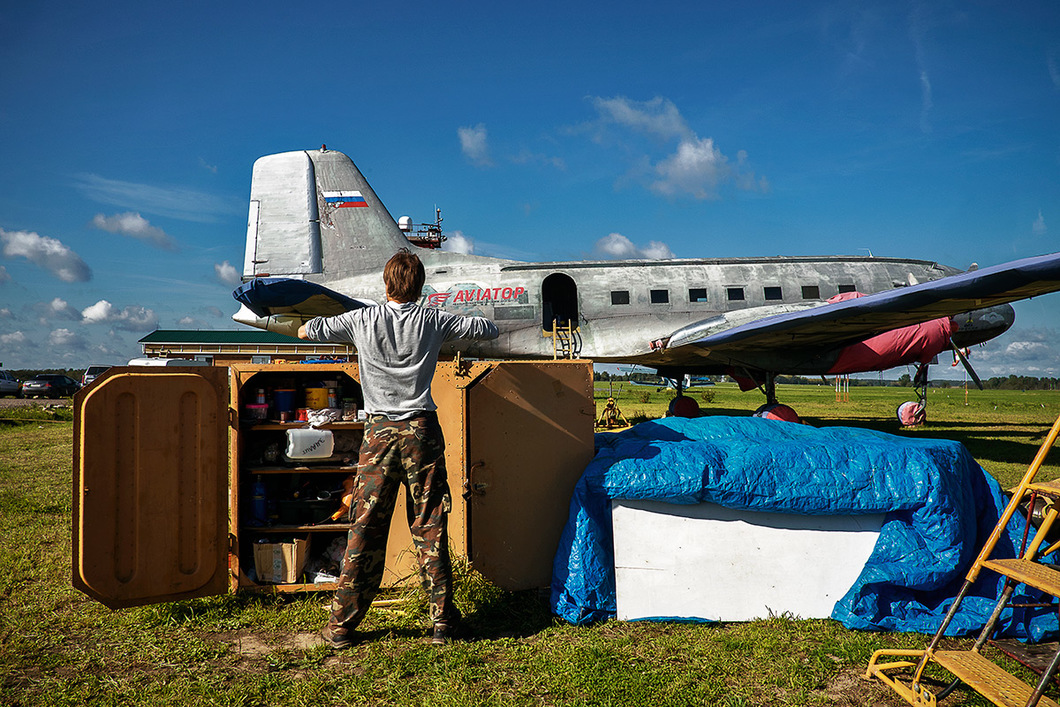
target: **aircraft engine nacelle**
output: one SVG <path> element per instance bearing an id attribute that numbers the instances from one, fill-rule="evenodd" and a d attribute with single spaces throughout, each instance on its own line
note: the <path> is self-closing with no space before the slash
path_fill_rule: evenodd
<path id="1" fill-rule="evenodd" d="M 951 337 L 954 345 L 960 348 L 966 348 L 986 341 L 995 338 L 1010 328 L 1015 320 L 1015 312 L 1011 305 L 1006 304 L 979 309 L 953 316 L 952 320 L 956 328 Z"/>

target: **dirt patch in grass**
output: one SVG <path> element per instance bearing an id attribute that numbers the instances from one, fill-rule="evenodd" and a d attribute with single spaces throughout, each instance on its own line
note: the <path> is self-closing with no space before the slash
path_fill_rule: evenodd
<path id="1" fill-rule="evenodd" d="M 277 651 L 306 651 L 323 645 L 323 640 L 317 632 L 266 635 L 248 630 L 231 632 L 217 635 L 215 639 L 231 646 L 234 654 L 247 659 L 257 659 L 265 657 Z"/>
<path id="2" fill-rule="evenodd" d="M 828 704 L 847 706 L 853 707 L 857 706 L 890 707 L 901 702 L 892 692 L 876 680 L 869 680 L 864 677 L 864 670 L 859 668 L 850 668 L 839 671 L 826 685 L 824 692 L 828 699 Z"/>

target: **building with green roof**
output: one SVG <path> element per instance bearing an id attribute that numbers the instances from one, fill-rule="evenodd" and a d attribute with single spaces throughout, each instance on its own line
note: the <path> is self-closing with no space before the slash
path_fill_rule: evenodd
<path id="1" fill-rule="evenodd" d="M 163 330 L 159 329 L 139 339 L 144 358 L 177 358 L 208 361 L 216 365 L 227 365 L 234 362 L 247 363 L 294 363 L 306 360 L 323 359 L 352 359 L 356 356 L 353 345 L 305 341 L 297 338 L 262 330 L 245 329 L 235 330 Z"/>

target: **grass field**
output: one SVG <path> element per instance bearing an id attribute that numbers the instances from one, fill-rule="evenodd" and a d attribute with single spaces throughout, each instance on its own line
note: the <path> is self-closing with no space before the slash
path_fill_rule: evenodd
<path id="1" fill-rule="evenodd" d="M 399 601 L 370 611 L 363 627 L 371 640 L 344 652 L 310 644 L 325 617 L 326 595 L 280 596 L 244 594 L 117 611 L 109 610 L 70 588 L 71 422 L 43 420 L 27 424 L 0 426 L 0 698 L 1 705 L 484 705 L 827 705 L 900 705 L 894 694 L 861 677 L 872 651 L 885 647 L 922 648 L 928 638 L 923 635 L 853 632 L 830 620 L 800 620 L 790 617 L 720 625 L 612 621 L 576 628 L 553 618 L 541 594 L 502 592 L 461 568 L 457 599 L 475 635 L 440 649 L 429 646 L 425 604 L 419 593 L 390 596 Z M 970 392 L 957 389 L 931 391 L 928 427 L 900 431 L 893 410 L 909 393 L 897 388 L 851 388 L 851 402 L 837 403 L 831 387 L 783 386 L 778 395 L 812 424 L 866 426 L 897 434 L 958 439 L 1007 487 L 1021 476 L 1060 409 L 1060 394 L 1010 391 Z M 625 417 L 660 416 L 670 399 L 664 390 L 597 385 L 597 408 L 614 392 Z M 706 414 L 747 415 L 761 402 L 760 395 L 721 385 L 692 391 Z M 958 692 L 946 704 L 987 705 L 977 695 Z M 1060 476 L 1055 452 L 1044 478 Z"/>

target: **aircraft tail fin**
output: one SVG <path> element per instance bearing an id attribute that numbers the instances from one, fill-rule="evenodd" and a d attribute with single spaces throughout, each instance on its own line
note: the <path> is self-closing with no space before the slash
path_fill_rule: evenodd
<path id="1" fill-rule="evenodd" d="M 410 245 L 395 221 L 351 159 L 341 152 L 330 151 L 323 148 L 319 150 L 288 152 L 261 157 L 254 163 L 243 275 L 244 280 L 265 276 L 308 277 L 327 274 L 335 277 L 382 269 L 383 264 L 399 249 Z"/>

